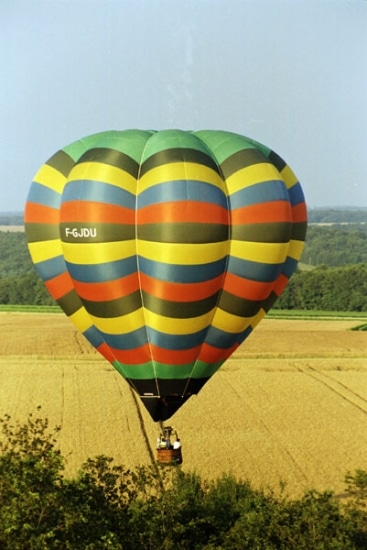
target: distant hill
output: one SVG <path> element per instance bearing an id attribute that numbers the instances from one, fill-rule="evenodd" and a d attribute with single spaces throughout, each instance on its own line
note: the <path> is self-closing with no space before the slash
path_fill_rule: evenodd
<path id="1" fill-rule="evenodd" d="M 24 223 L 23 216 L 23 212 L 0 212 L 0 226 L 16 226 L 23 227 Z"/>
<path id="2" fill-rule="evenodd" d="M 367 207 L 363 208 L 345 207 L 341 208 L 335 207 L 333 208 L 312 208 L 308 209 L 308 217 L 309 223 L 320 223 L 324 224 L 345 223 L 367 223 Z"/>

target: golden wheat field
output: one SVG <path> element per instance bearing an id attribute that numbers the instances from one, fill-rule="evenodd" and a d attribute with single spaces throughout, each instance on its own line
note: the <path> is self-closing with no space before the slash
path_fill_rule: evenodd
<path id="1" fill-rule="evenodd" d="M 184 471 L 195 471 L 204 477 L 214 478 L 225 472 L 233 473 L 238 478 L 249 479 L 255 487 L 270 487 L 277 490 L 281 481 L 285 482 L 288 496 L 300 496 L 306 488 L 331 489 L 338 494 L 343 492 L 345 474 L 358 468 L 367 469 L 367 333 L 347 330 L 361 322 L 354 320 L 287 320 L 265 319 L 243 345 L 209 381 L 198 396 L 192 397 L 174 416 L 170 422 L 177 429 L 183 444 Z M 41 415 L 48 418 L 51 426 L 60 426 L 59 442 L 62 453 L 67 459 L 67 474 L 72 476 L 86 459 L 101 454 L 114 457 L 118 463 L 130 468 L 143 464 L 151 464 L 154 459 L 158 428 L 123 379 L 75 330 L 68 319 L 61 314 L 1 312 L 0 317 L 0 416 L 9 413 L 14 421 L 23 421 L 41 405 Z"/>

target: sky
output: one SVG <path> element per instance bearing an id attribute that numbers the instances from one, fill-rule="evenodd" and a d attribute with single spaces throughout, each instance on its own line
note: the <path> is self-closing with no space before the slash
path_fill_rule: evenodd
<path id="1" fill-rule="evenodd" d="M 216 129 L 239 133 L 261 142 L 277 152 L 292 168 L 302 185 L 309 208 L 332 206 L 367 206 L 367 0 L 0 0 L 0 164 L 2 175 L 0 187 L 0 212 L 23 211 L 32 179 L 42 164 L 58 150 L 82 137 L 105 130 L 181 128 L 185 130 Z"/>

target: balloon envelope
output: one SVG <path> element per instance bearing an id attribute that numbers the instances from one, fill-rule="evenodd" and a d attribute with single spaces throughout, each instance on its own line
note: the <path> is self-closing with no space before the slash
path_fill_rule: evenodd
<path id="1" fill-rule="evenodd" d="M 31 256 L 37 270 L 51 294 L 71 320 L 91 343 L 121 374 L 139 395 L 154 420 L 166 420 L 192 395 L 197 393 L 211 376 L 248 336 L 284 289 L 300 258 L 306 231 L 306 208 L 302 189 L 291 169 L 278 155 L 263 145 L 243 136 L 221 131 L 188 132 L 177 130 L 150 131 L 126 130 L 105 132 L 87 137 L 60 150 L 41 167 L 31 186 L 25 210 L 26 235 Z"/>

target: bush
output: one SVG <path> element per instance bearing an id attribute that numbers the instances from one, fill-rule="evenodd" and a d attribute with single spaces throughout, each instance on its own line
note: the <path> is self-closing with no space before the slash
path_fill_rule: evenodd
<path id="1" fill-rule="evenodd" d="M 74 479 L 64 477 L 64 460 L 57 448 L 57 435 L 60 428 L 49 429 L 48 421 L 30 414 L 24 425 L 13 424 L 9 415 L 0 420 L 2 435 L 0 441 L 0 547 L 5 550 L 50 550 L 54 549 L 87 550 L 194 549 L 213 550 L 248 549 L 347 550 L 367 548 L 367 521 L 366 510 L 367 472 L 360 470 L 346 476 L 348 498 L 342 503 L 330 492 L 307 491 L 301 499 L 291 500 L 283 496 L 277 497 L 272 493 L 252 489 L 249 483 L 227 475 L 210 482 L 202 480 L 196 473 L 185 473 L 178 467 L 172 469 L 140 467 L 133 471 L 114 465 L 112 458 L 101 456 L 88 460 Z"/>

